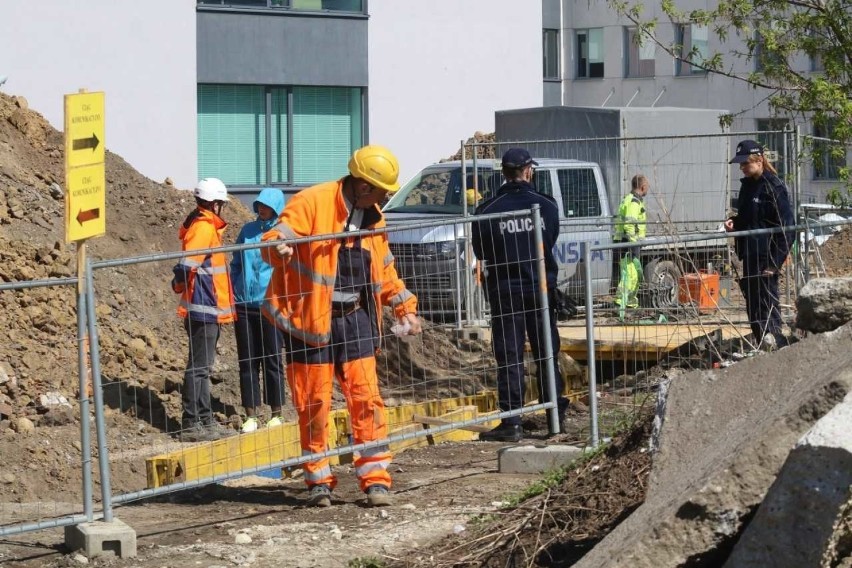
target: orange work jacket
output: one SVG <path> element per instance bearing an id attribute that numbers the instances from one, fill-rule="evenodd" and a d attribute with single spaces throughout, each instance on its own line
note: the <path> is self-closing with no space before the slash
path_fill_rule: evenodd
<path id="1" fill-rule="evenodd" d="M 261 312 L 279 328 L 306 343 L 316 346 L 327 345 L 331 339 L 331 306 L 341 239 L 337 237 L 294 244 L 294 254 L 287 265 L 273 246 L 262 249 L 263 258 L 274 268 Z M 296 239 L 301 237 L 342 233 L 349 214 L 342 192 L 343 179 L 306 188 L 291 198 L 278 220 L 278 224 L 262 236 L 263 241 Z M 371 253 L 370 277 L 373 296 L 377 307 L 391 306 L 397 318 L 416 313 L 417 301 L 397 274 L 385 233 L 362 236 L 360 246 Z M 364 212 L 364 230 L 385 227 L 385 221 L 377 206 Z M 377 309 L 377 329 L 382 330 L 381 309 Z"/>
<path id="2" fill-rule="evenodd" d="M 184 257 L 174 268 L 173 290 L 181 295 L 177 311 L 180 317 L 215 323 L 229 323 L 235 321 L 234 297 L 225 253 L 209 253 Z M 179 237 L 182 242 L 182 250 L 186 251 L 219 247 L 223 244 L 222 239 L 227 223 L 211 211 L 199 207 L 189 215 L 179 229 Z"/>

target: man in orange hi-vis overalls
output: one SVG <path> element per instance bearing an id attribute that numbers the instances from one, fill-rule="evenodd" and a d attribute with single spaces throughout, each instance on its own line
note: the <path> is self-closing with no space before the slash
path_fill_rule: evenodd
<path id="1" fill-rule="evenodd" d="M 350 176 L 308 188 L 293 196 L 279 217 L 277 225 L 261 237 L 263 241 L 285 240 L 277 246 L 263 249 L 263 257 L 274 269 L 261 312 L 285 333 L 287 378 L 298 415 L 303 455 L 326 451 L 333 379 L 336 375 L 348 406 L 355 444 L 385 439 L 388 434 L 384 404 L 379 391 L 375 356 L 381 334 L 383 306 L 390 306 L 399 322 L 413 334 L 422 332 L 416 312 L 417 300 L 397 275 L 385 233 L 323 239 L 295 244 L 285 242 L 302 237 L 380 228 L 386 225 L 379 206 L 389 192 L 398 191 L 398 161 L 388 149 L 370 144 L 355 151 L 348 164 Z M 355 470 L 370 506 L 390 505 L 391 478 L 387 470 L 391 457 L 387 444 L 362 450 L 356 454 Z M 310 490 L 308 506 L 326 507 L 331 504 L 331 493 L 337 481 L 326 458 L 304 464 L 305 481 Z"/>

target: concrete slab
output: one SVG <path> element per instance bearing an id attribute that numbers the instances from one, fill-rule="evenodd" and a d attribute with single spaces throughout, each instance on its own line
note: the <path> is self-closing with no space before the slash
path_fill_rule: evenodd
<path id="1" fill-rule="evenodd" d="M 503 448 L 498 451 L 498 472 L 503 473 L 524 473 L 529 474 L 542 473 L 568 464 L 582 455 L 583 450 L 577 447 L 566 445 L 523 445 Z"/>
<path id="2" fill-rule="evenodd" d="M 852 485 L 852 396 L 847 395 L 842 403 L 834 408 L 818 421 L 799 442 L 787 459 L 779 475 L 724 566 L 730 568 L 773 566 L 779 568 L 794 568 L 804 566 L 820 566 L 829 550 L 835 525 L 849 497 L 849 489 Z"/>
<path id="3" fill-rule="evenodd" d="M 660 448 L 655 454 L 645 502 L 581 559 L 574 568 L 654 568 L 680 566 L 722 566 L 749 524 L 792 450 L 818 420 L 843 401 L 852 388 L 852 323 L 835 331 L 811 336 L 785 349 L 752 357 L 722 370 L 690 372 L 672 380 L 667 391 L 665 411 L 661 417 Z"/>
<path id="4" fill-rule="evenodd" d="M 65 545 L 70 551 L 81 550 L 84 555 L 90 558 L 111 554 L 121 558 L 136 557 L 136 534 L 133 529 L 118 519 L 114 519 L 110 522 L 97 521 L 65 527 Z"/>

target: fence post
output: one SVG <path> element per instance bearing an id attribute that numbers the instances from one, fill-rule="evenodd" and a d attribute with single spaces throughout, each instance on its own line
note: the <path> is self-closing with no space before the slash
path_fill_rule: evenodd
<path id="1" fill-rule="evenodd" d="M 591 444 L 592 448 L 597 448 L 599 444 L 598 417 L 595 350 L 592 278 L 591 250 L 588 241 L 582 241 L 581 245 L 585 275 L 585 300 L 587 344 L 587 359 L 589 383 L 589 397 Z"/>
<path id="2" fill-rule="evenodd" d="M 549 433 L 553 435 L 558 434 L 560 430 L 558 404 L 558 397 L 563 393 L 557 393 L 555 374 L 557 354 L 552 352 L 551 315 L 549 304 L 548 290 L 544 251 L 540 206 L 536 204 L 531 207 L 533 221 L 536 251 L 536 260 L 539 285 L 539 302 L 541 313 L 541 328 L 540 338 L 542 347 L 541 356 L 542 360 L 536 364 L 545 366 L 545 388 L 547 388 L 547 399 L 554 405 L 547 412 Z M 542 401 L 546 397 L 541 396 Z"/>
<path id="3" fill-rule="evenodd" d="M 86 241 L 78 241 L 77 246 L 77 270 L 78 274 L 77 293 L 77 327 L 78 349 L 79 396 L 80 418 L 81 464 L 84 515 L 89 523 L 93 520 L 91 454 L 89 392 L 89 368 L 86 360 L 89 342 L 87 329 L 86 280 Z"/>
<path id="4" fill-rule="evenodd" d="M 87 259 L 86 266 L 86 290 L 89 339 L 92 370 L 93 388 L 97 442 L 99 454 L 99 469 L 102 495 L 103 515 L 104 522 L 113 522 L 113 517 L 111 498 L 111 488 L 108 451 L 105 428 L 103 396 L 100 369 L 99 346 L 95 308 L 94 288 L 91 261 Z"/>
<path id="5" fill-rule="evenodd" d="M 463 313 L 468 314 L 467 310 L 463 307 L 463 303 L 467 303 L 462 291 L 464 273 L 461 258 L 463 249 L 459 241 L 459 226 L 455 223 L 453 232 L 454 236 L 454 243 L 456 252 L 455 259 L 456 276 L 455 281 L 455 292 L 456 330 L 461 331 L 463 327 Z M 461 186 L 460 191 L 463 192 L 467 173 L 466 162 L 465 142 L 461 139 L 460 143 L 461 173 Z M 463 207 L 466 207 L 465 195 L 461 195 Z M 464 226 L 460 234 L 464 235 Z"/>

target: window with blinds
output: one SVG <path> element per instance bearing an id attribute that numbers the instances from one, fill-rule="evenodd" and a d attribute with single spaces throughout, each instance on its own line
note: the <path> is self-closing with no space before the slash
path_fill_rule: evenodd
<path id="1" fill-rule="evenodd" d="M 214 85 L 199 85 L 197 106 L 198 120 L 198 163 L 199 177 L 216 177 L 231 185 L 259 185 L 265 181 L 266 134 L 264 88 L 256 86 Z"/>
<path id="2" fill-rule="evenodd" d="M 325 87 L 281 87 L 198 84 L 198 168 L 200 177 L 218 177 L 230 186 L 259 186 L 275 184 L 309 184 L 338 178 L 346 174 L 348 161 L 352 152 L 363 144 L 363 113 L 361 88 Z"/>
<path id="3" fill-rule="evenodd" d="M 361 113 L 360 90 L 345 88 L 306 87 L 293 87 L 293 182 L 298 183 L 309 183 L 339 178 L 347 173 L 348 160 L 354 150 L 361 145 Z"/>

